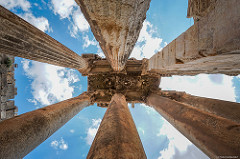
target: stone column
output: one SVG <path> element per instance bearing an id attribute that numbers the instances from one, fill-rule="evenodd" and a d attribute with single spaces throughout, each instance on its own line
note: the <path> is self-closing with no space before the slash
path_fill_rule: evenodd
<path id="1" fill-rule="evenodd" d="M 133 158 L 140 159 L 147 159 L 140 139 L 136 128 L 128 107 L 125 97 L 121 94 L 115 94 L 112 99 L 108 108 L 105 114 L 91 147 L 87 157 L 89 159 L 97 159 L 101 158 L 106 159 L 118 159 L 122 158 L 127 159 Z"/>
<path id="2" fill-rule="evenodd" d="M 186 137 L 204 152 L 211 158 L 220 158 L 220 156 L 240 156 L 240 123 L 223 117 L 218 116 L 215 114 L 207 112 L 184 103 L 181 103 L 153 93 L 148 96 L 147 100 L 147 104 L 153 107 L 157 111 L 177 129 Z M 232 104 L 229 101 L 228 105 L 224 105 L 227 107 Z"/>
<path id="3" fill-rule="evenodd" d="M 221 117 L 240 123 L 240 103 L 238 103 L 226 101 L 214 99 L 201 97 L 191 95 L 184 92 L 168 91 L 161 91 L 161 96 L 166 97 L 173 100 L 186 104 L 191 105 L 191 106 L 201 110 L 218 116 Z"/>
<path id="4" fill-rule="evenodd" d="M 101 1 L 91 0 L 75 0 L 80 7 L 86 19 L 89 23 L 92 31 L 95 37 L 114 71 L 122 71 L 124 68 L 127 60 L 130 55 L 137 40 L 144 21 L 146 18 L 146 13 L 150 5 L 150 0 L 126 0 L 122 1 L 116 0 L 105 0 Z"/>
<path id="5" fill-rule="evenodd" d="M 80 70 L 85 70 L 88 66 L 86 61 L 80 56 L 43 32 L 30 24 L 24 20 L 1 6 L 0 7 L 0 53 L 8 54 L 10 55 L 24 58 L 37 61 L 51 64 L 64 67 L 72 68 Z"/>
<path id="6" fill-rule="evenodd" d="M 49 106 L 30 112 L 20 115 L 4 121 L 0 122 L 0 158 L 9 159 L 17 159 L 22 158 L 25 156 L 49 137 L 56 131 L 72 118 L 78 113 L 85 107 L 91 104 L 90 99 L 86 92 L 77 97 L 63 101 L 59 103 Z"/>

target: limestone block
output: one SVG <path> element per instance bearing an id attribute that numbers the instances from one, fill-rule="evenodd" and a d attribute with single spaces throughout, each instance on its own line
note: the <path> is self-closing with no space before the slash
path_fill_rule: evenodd
<path id="1" fill-rule="evenodd" d="M 7 83 L 14 83 L 14 72 L 8 72 L 7 75 Z"/>
<path id="2" fill-rule="evenodd" d="M 6 110 L 15 109 L 14 101 L 12 100 L 10 100 L 6 102 Z"/>
<path id="3" fill-rule="evenodd" d="M 6 95 L 8 99 L 10 99 L 14 98 L 15 89 L 15 85 L 13 84 L 8 84 L 7 88 L 8 86 L 7 90 Z"/>
<path id="4" fill-rule="evenodd" d="M 214 9 L 215 4 L 217 0 L 188 0 L 188 10 L 187 17 L 189 18 L 193 17 L 193 18 L 198 20 L 205 16 L 212 10 Z"/>
<path id="5" fill-rule="evenodd" d="M 14 91 L 14 95 L 17 95 L 17 88 L 15 86 Z"/>
<path id="6" fill-rule="evenodd" d="M 5 110 L 1 110 L 1 119 L 6 119 L 6 111 Z"/>
<path id="7" fill-rule="evenodd" d="M 10 109 L 12 110 L 7 110 L 6 113 L 6 119 L 8 119 L 14 117 L 15 115 L 14 109 Z"/>
<path id="8" fill-rule="evenodd" d="M 1 105 L 1 107 L 0 107 L 2 111 L 5 111 L 7 106 L 7 104 L 5 103 L 0 103 Z"/>
<path id="9" fill-rule="evenodd" d="M 7 102 L 8 99 L 6 95 L 1 95 L 1 102 L 3 103 Z"/>

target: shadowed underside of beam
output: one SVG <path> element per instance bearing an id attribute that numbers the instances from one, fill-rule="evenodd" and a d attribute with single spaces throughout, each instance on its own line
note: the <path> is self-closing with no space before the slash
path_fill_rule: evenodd
<path id="1" fill-rule="evenodd" d="M 113 0 L 98 0 L 100 1 L 92 0 L 75 0 L 81 8 L 82 12 L 89 23 L 92 31 L 96 39 L 99 43 L 103 51 L 111 65 L 114 71 L 121 71 L 124 67 L 127 60 L 130 55 L 137 40 L 141 29 L 142 28 L 142 24 L 146 17 L 146 13 L 148 9 L 150 4 L 150 0 L 129 0 L 125 1 Z"/>
<path id="2" fill-rule="evenodd" d="M 69 49 L 57 41 L 38 29 L 19 17 L 1 6 L 0 7 L 0 53 L 8 54 L 10 55 L 24 58 L 37 61 L 51 64 L 64 67 L 73 68 L 80 70 L 85 70 L 88 66 L 86 61 L 80 56 Z"/>
<path id="3" fill-rule="evenodd" d="M 148 66 L 148 70 L 151 72 L 156 72 L 161 74 L 182 75 L 195 75 L 201 73 L 209 73 L 213 74 L 218 73 L 227 74 L 231 75 L 240 74 L 240 4 L 240 0 L 218 0 L 212 4 L 216 4 L 209 10 L 208 10 L 207 14 L 198 21 L 190 28 L 173 41 L 152 57 L 150 58 Z"/>

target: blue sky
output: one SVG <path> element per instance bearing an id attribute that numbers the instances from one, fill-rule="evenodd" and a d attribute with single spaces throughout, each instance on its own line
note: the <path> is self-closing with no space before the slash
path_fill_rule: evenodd
<path id="1" fill-rule="evenodd" d="M 102 56 L 104 56 L 97 42 L 94 38 L 89 26 L 76 3 L 72 0 L 0 0 L 0 4 L 23 18 L 60 42 L 78 54 L 85 53 L 97 53 Z M 82 76 L 77 71 L 32 61 L 20 58 L 16 58 L 16 63 L 18 63 L 18 67 L 15 71 L 16 85 L 18 89 L 18 94 L 15 98 L 15 102 L 18 108 L 20 114 L 64 100 L 69 98 L 74 97 L 87 90 L 87 78 Z M 208 158 L 203 153 L 184 137 L 166 121 L 153 109 L 142 104 L 138 104 L 133 108 L 129 107 L 131 112 L 148 158 L 151 159 L 172 159 L 176 158 L 203 159 Z M 25 157 L 27 159 L 65 159 L 86 158 L 92 141 L 95 135 L 106 110 L 105 108 L 100 108 L 95 105 L 84 109 L 71 120 L 48 139 Z M 187 0 L 183 1 L 177 0 L 152 0 L 149 10 L 137 43 L 133 51 L 131 56 L 141 60 L 144 57 L 148 58 L 161 49 L 186 30 L 193 24 L 193 19 L 186 19 L 187 11 Z M 233 77 L 222 75 L 210 75 L 202 74 L 197 76 L 175 76 L 167 78 L 162 78 L 160 88 L 168 90 L 174 90 L 185 91 L 194 95 L 240 102 L 240 90 L 239 77 Z"/>

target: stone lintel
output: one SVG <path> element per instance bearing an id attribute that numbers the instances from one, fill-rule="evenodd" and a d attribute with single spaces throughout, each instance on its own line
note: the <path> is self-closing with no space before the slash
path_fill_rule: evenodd
<path id="1" fill-rule="evenodd" d="M 213 9 L 211 10 L 191 27 L 185 32 L 178 37 L 170 43 L 159 52 L 149 59 L 148 66 L 148 71 L 158 73 L 162 76 L 166 74 L 175 75 L 195 75 L 201 73 L 217 74 L 218 73 L 230 75 L 235 75 L 240 74 L 240 22 L 240 0 L 217 0 L 215 4 Z"/>
<path id="2" fill-rule="evenodd" d="M 133 58 L 127 60 L 126 65 L 124 69 L 120 71 L 114 71 L 111 66 L 109 62 L 106 58 L 102 58 L 96 54 L 82 54 L 82 56 L 87 62 L 88 60 L 88 69 L 87 69 L 83 72 L 84 71 L 80 72 L 83 76 L 87 76 L 99 74 L 114 73 L 112 74 L 118 73 L 127 74 L 131 74 L 140 75 L 145 74 L 147 67 L 146 68 L 147 60 L 148 59 L 138 60 L 137 60 Z M 158 76 L 157 74 L 156 76 Z"/>
<path id="3" fill-rule="evenodd" d="M 126 74 L 116 73 L 118 74 L 104 73 L 106 74 L 102 74 L 92 75 L 88 76 L 88 92 L 92 93 L 91 101 L 98 103 L 98 106 L 105 107 L 106 107 L 115 93 L 119 93 L 123 94 L 126 98 L 127 102 L 132 103 L 140 103 L 144 102 L 149 94 L 157 89 L 158 89 L 160 82 L 160 77 L 148 75 L 142 75 Z"/>
<path id="4" fill-rule="evenodd" d="M 83 57 L 88 59 L 90 68 L 82 75 L 88 76 L 88 92 L 92 92 L 92 101 L 97 103 L 101 107 L 107 107 L 112 97 L 116 93 L 120 93 L 125 95 L 127 102 L 132 103 L 140 103 L 144 101 L 149 93 L 154 90 L 158 89 L 160 82 L 160 76 L 157 74 L 145 74 L 145 65 L 147 60 L 140 60 L 130 59 L 127 61 L 125 69 L 120 72 L 114 71 L 107 60 L 101 58 L 96 55 L 92 54 L 84 54 Z"/>

